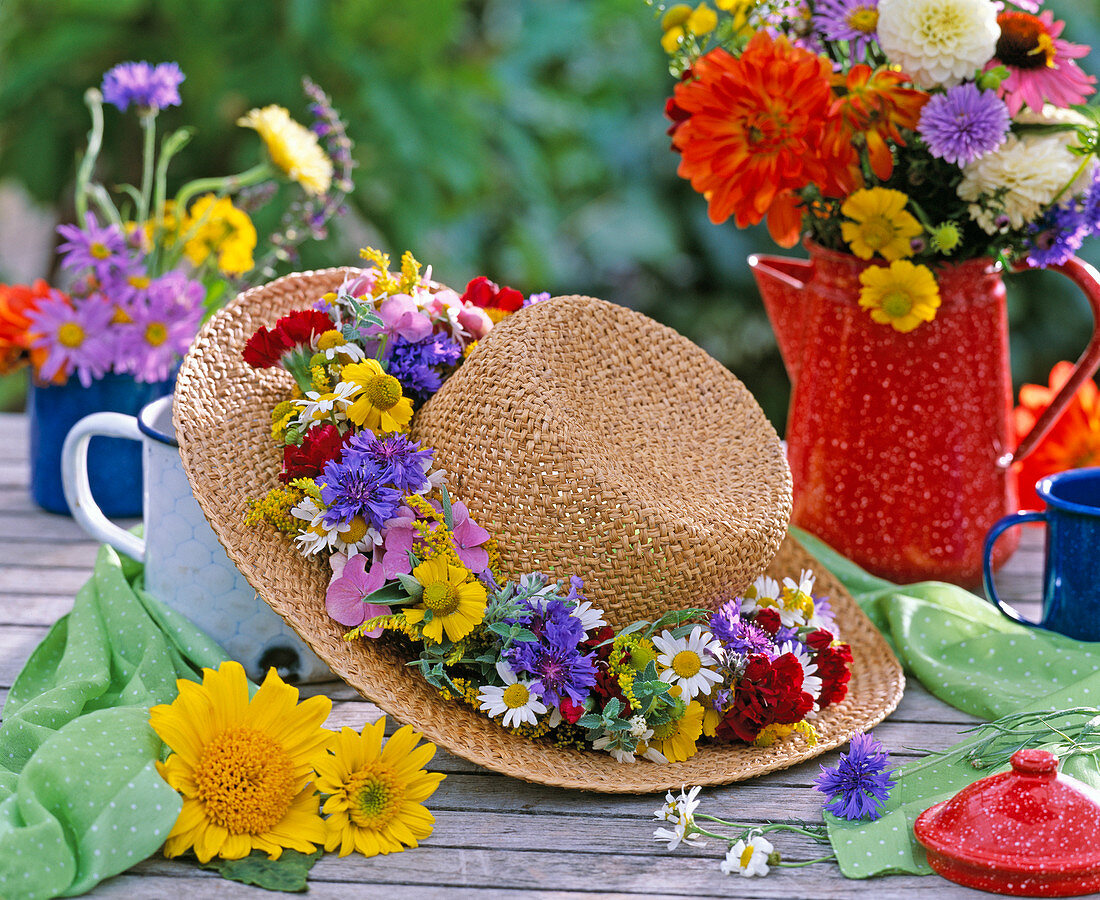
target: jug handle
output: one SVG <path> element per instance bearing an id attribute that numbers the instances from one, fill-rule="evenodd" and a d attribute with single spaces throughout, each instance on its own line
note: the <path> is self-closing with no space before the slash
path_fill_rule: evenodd
<path id="1" fill-rule="evenodd" d="M 1013 453 L 1007 453 L 998 460 L 998 465 L 1007 468 L 1029 455 L 1057 421 L 1063 410 L 1083 383 L 1092 376 L 1100 365 L 1100 273 L 1091 265 L 1076 257 L 1072 257 L 1065 263 L 1049 267 L 1069 277 L 1084 293 L 1092 311 L 1094 322 L 1093 332 L 1088 345 L 1076 364 L 1069 378 L 1026 436 L 1022 439 Z M 1029 269 L 1025 263 L 1015 265 L 1017 271 Z"/>
<path id="2" fill-rule="evenodd" d="M 96 503 L 91 492 L 87 461 L 89 444 L 93 436 L 116 437 L 140 441 L 144 439 L 135 417 L 115 412 L 99 412 L 83 417 L 68 432 L 62 450 L 62 481 L 65 498 L 74 519 L 91 537 L 104 542 L 137 561 L 145 562 L 145 542 L 109 520 Z"/>
<path id="3" fill-rule="evenodd" d="M 1020 624 L 1041 628 L 1041 623 L 1033 622 L 1025 618 L 998 596 L 994 584 L 992 568 L 992 558 L 995 541 L 1003 532 L 1014 526 L 1030 522 L 1047 522 L 1046 512 L 1031 512 L 1021 511 L 1001 518 L 990 529 L 985 540 L 983 550 L 983 583 L 987 599 L 1008 618 Z"/>

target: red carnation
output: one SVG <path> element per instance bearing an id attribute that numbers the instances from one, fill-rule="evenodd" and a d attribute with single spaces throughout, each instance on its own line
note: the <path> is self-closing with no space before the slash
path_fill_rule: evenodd
<path id="1" fill-rule="evenodd" d="M 281 330 L 261 327 L 248 340 L 242 355 L 246 363 L 255 368 L 266 368 L 279 364 L 283 354 L 293 346 Z"/>
<path id="2" fill-rule="evenodd" d="M 586 710 L 584 704 L 575 703 L 572 699 L 564 695 L 559 705 L 559 707 L 562 717 L 565 721 L 571 724 L 575 724 L 581 716 L 585 714 Z"/>
<path id="3" fill-rule="evenodd" d="M 805 639 L 805 643 L 815 651 L 819 652 L 827 648 L 832 644 L 834 637 L 832 633 L 825 629 L 820 628 L 811 632 Z"/>
<path id="4" fill-rule="evenodd" d="M 833 647 L 828 647 L 820 651 L 814 659 L 818 668 L 817 674 L 822 680 L 822 688 L 818 701 L 820 708 L 824 708 L 843 699 L 846 695 L 850 678 L 850 665 L 853 659 L 850 646 L 846 643 Z"/>
<path id="5" fill-rule="evenodd" d="M 764 728 L 771 724 L 791 724 L 801 721 L 814 705 L 812 696 L 802 690 L 803 676 L 802 666 L 793 654 L 788 653 L 770 661 L 763 653 L 751 656 L 744 673 L 736 687 L 733 705 L 716 727 L 716 735 L 720 740 L 731 741 L 735 739 L 751 743 Z"/>
<path id="6" fill-rule="evenodd" d="M 502 288 L 485 276 L 478 276 L 469 282 L 462 297 L 463 302 L 485 309 L 497 309 L 509 313 L 515 312 L 523 307 L 524 297 L 519 291 L 509 287 Z"/>
<path id="7" fill-rule="evenodd" d="M 351 430 L 342 436 L 337 426 L 327 424 L 322 427 L 310 429 L 305 435 L 300 446 L 290 445 L 285 446 L 282 471 L 279 476 L 281 481 L 286 483 L 295 478 L 314 478 L 320 475 L 327 463 L 339 457 L 352 435 Z"/>
<path id="8" fill-rule="evenodd" d="M 782 624 L 779 614 L 773 607 L 765 607 L 755 613 L 752 623 L 764 629 L 768 634 L 774 638 Z"/>
<path id="9" fill-rule="evenodd" d="M 313 336 L 322 334 L 327 331 L 334 329 L 334 322 L 328 315 L 320 311 L 311 309 L 291 312 L 277 321 L 275 328 L 283 333 L 289 340 L 292 346 L 311 343 Z"/>

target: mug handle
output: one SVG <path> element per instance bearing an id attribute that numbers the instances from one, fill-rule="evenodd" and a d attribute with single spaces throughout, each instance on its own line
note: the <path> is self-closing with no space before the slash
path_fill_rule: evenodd
<path id="1" fill-rule="evenodd" d="M 1047 522 L 1046 512 L 1019 512 L 1015 514 L 1003 517 L 992 526 L 986 536 L 983 551 L 983 579 L 985 591 L 989 600 L 1007 617 L 1020 624 L 1036 627 L 1041 627 L 1039 623 L 1033 622 L 1023 617 L 1012 607 L 1000 599 L 996 592 L 992 574 L 992 556 L 994 545 L 998 537 L 1009 528 L 1029 522 Z"/>
<path id="2" fill-rule="evenodd" d="M 115 412 L 97 412 L 81 418 L 68 432 L 62 450 L 62 484 L 65 498 L 74 519 L 92 537 L 107 544 L 139 562 L 145 562 L 145 541 L 110 521 L 95 502 L 91 492 L 87 461 L 89 443 L 94 436 L 114 437 L 142 441 L 143 437 L 135 417 Z"/>

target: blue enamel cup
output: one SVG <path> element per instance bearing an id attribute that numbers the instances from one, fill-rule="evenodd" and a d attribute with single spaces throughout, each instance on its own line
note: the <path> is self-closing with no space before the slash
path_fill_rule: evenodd
<path id="1" fill-rule="evenodd" d="M 988 597 L 1006 616 L 1022 624 L 1043 627 L 1083 641 L 1100 641 L 1100 468 L 1085 468 L 1058 473 L 1041 479 L 1035 487 L 1046 508 L 1043 512 L 1020 512 L 1000 519 L 990 530 L 985 541 L 983 558 L 985 591 Z M 1043 611 L 1041 621 L 1031 623 L 998 598 L 992 579 L 991 552 L 997 537 L 1008 528 L 1028 522 L 1045 522 L 1047 531 L 1043 580 Z"/>

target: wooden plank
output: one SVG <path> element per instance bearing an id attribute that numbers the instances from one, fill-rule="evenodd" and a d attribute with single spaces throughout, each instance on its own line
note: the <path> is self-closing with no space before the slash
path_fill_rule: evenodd
<path id="1" fill-rule="evenodd" d="M 46 570 L 57 568 L 73 568 L 83 570 L 89 577 L 101 544 L 84 537 L 84 540 L 61 543 L 44 539 L 20 541 L 10 540 L 0 541 L 0 566 L 20 565 L 32 562 L 34 566 Z"/>
<path id="2" fill-rule="evenodd" d="M 27 595 L 21 598 L 0 594 L 0 626 L 11 625 L 29 625 L 50 626 L 63 615 L 71 611 L 73 605 L 75 592 L 62 595 Z"/>
<path id="3" fill-rule="evenodd" d="M 63 594 L 74 595 L 89 578 L 91 571 L 85 568 L 42 567 L 33 565 L 0 565 L 0 594 L 52 595 Z"/>
<path id="4" fill-rule="evenodd" d="M 43 626 L 8 625 L 0 628 L 0 687 L 10 687 L 15 676 L 22 668 L 31 653 L 46 635 L 48 628 Z"/>

